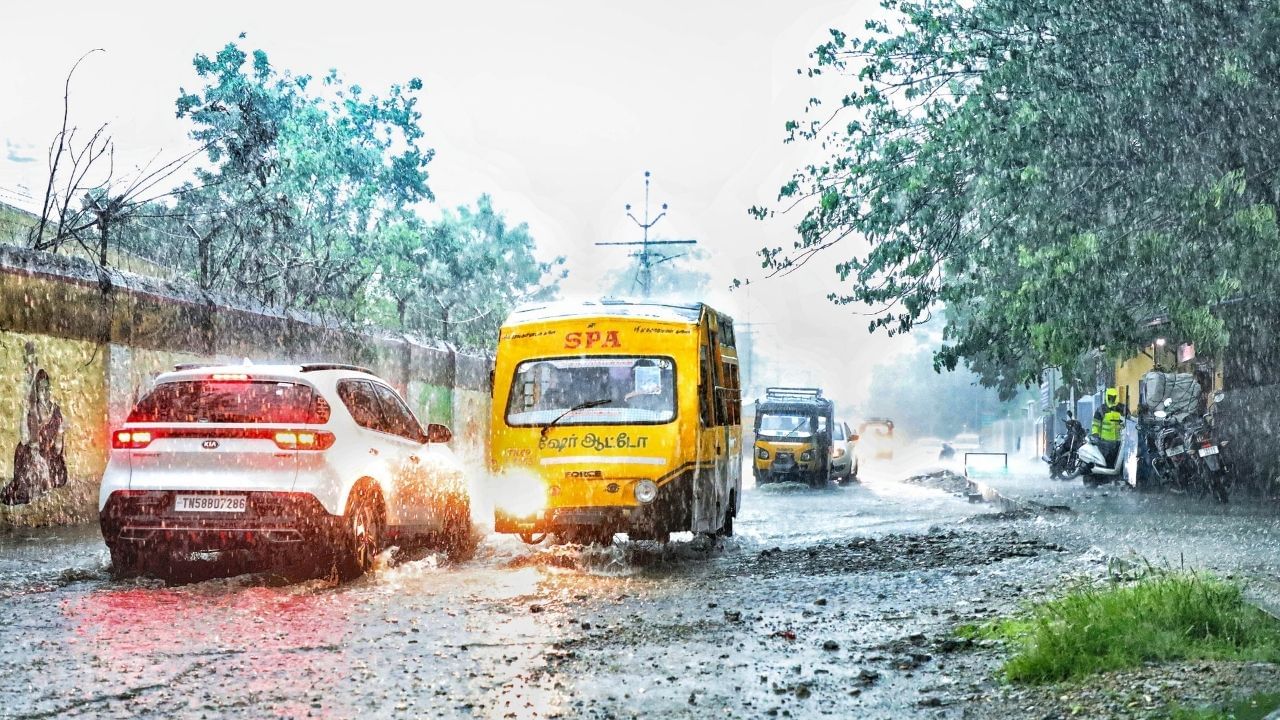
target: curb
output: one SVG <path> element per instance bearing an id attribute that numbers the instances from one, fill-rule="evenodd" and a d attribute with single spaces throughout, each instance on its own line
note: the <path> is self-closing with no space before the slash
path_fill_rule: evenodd
<path id="1" fill-rule="evenodd" d="M 966 475 L 965 479 L 969 485 L 968 499 L 972 502 L 987 502 L 998 506 L 1001 512 L 1012 513 L 1023 515 L 1038 515 L 1074 512 L 1070 506 L 1062 505 L 1051 505 L 1005 494 L 990 484 Z"/>

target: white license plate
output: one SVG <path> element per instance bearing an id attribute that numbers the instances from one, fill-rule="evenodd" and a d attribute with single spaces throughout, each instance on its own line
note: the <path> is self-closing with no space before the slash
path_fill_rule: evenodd
<path id="1" fill-rule="evenodd" d="M 1205 457 L 1213 455 L 1217 455 L 1219 452 L 1219 448 L 1216 446 L 1209 446 L 1198 449 L 1198 453 L 1200 457 Z"/>
<path id="2" fill-rule="evenodd" d="M 1184 452 L 1182 447 L 1171 447 L 1167 448 L 1165 452 L 1168 457 L 1174 457 L 1183 453 Z"/>
<path id="3" fill-rule="evenodd" d="M 247 495 L 176 495 L 174 510 L 178 512 L 207 512 L 240 513 L 245 512 L 247 507 Z"/>

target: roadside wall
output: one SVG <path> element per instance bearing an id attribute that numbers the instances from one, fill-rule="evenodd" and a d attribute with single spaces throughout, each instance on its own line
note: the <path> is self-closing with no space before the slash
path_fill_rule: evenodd
<path id="1" fill-rule="evenodd" d="M 66 524 L 94 521 L 100 477 L 105 466 L 111 428 L 119 425 L 155 376 L 181 362 L 345 362 L 366 366 L 397 388 L 424 422 L 443 422 L 455 431 L 454 450 L 470 468 L 483 468 L 487 438 L 489 358 L 460 355 L 447 345 L 401 336 L 351 332 L 330 327 L 306 317 L 252 306 L 204 293 L 181 283 L 104 270 L 83 259 L 0 246 L 0 526 Z"/>

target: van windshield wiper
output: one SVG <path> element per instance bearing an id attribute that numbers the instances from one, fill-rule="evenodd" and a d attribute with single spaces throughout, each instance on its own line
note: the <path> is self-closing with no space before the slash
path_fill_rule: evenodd
<path id="1" fill-rule="evenodd" d="M 577 411 L 600 406 L 612 402 L 612 398 L 604 398 L 582 402 L 566 410 L 549 423 L 543 426 L 541 430 L 541 436 L 545 438 L 549 430 L 560 422 L 564 418 L 571 413 Z"/>

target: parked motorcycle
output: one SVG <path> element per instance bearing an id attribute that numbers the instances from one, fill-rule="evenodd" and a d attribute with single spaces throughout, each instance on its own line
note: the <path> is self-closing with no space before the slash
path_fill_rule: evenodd
<path id="1" fill-rule="evenodd" d="M 1153 413 L 1154 420 L 1146 421 L 1144 434 L 1147 440 L 1147 456 L 1154 484 L 1158 488 L 1177 493 L 1191 493 L 1199 487 L 1199 474 L 1198 463 L 1187 442 L 1187 431 L 1179 415 L 1171 415 L 1169 411 L 1170 401 L 1166 399 L 1165 403 Z"/>
<path id="2" fill-rule="evenodd" d="M 1187 446 L 1195 451 L 1201 491 L 1201 495 L 1210 494 L 1220 503 L 1226 503 L 1229 499 L 1231 479 L 1221 455 L 1221 449 L 1230 442 L 1218 439 L 1215 431 L 1214 414 L 1211 410 L 1187 428 L 1186 441 Z M 1215 405 L 1222 400 L 1224 394 L 1220 392 L 1215 396 Z"/>
<path id="3" fill-rule="evenodd" d="M 1159 465 L 1158 472 L 1162 470 L 1178 490 L 1201 497 L 1211 494 L 1218 502 L 1228 502 L 1230 489 L 1230 477 L 1221 456 L 1221 448 L 1230 442 L 1217 440 L 1213 422 L 1213 412 L 1187 418 L 1185 422 L 1179 423 L 1167 415 L 1167 399 L 1164 407 L 1154 413 L 1157 419 L 1169 420 L 1170 426 L 1160 433 L 1158 443 L 1165 447 L 1166 462 Z M 1221 401 L 1225 394 L 1219 392 L 1215 397 L 1215 404 Z"/>
<path id="4" fill-rule="evenodd" d="M 1074 479 L 1080 472 L 1081 468 L 1078 452 L 1080 448 L 1085 442 L 1086 433 L 1082 425 L 1075 418 L 1073 413 L 1067 412 L 1066 432 L 1056 437 L 1053 446 L 1048 453 L 1042 456 L 1042 460 L 1049 464 L 1050 477 L 1054 479 L 1067 480 Z"/>

